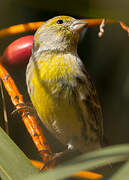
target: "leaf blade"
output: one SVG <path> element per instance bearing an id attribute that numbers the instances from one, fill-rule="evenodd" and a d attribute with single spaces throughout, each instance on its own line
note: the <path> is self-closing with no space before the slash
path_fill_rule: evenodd
<path id="1" fill-rule="evenodd" d="M 38 173 L 37 169 L 33 166 L 29 160 L 25 155 L 16 145 L 6 134 L 2 129 L 1 127 L 0 129 L 0 164 L 1 176 L 2 180 L 4 179 L 11 180 L 11 179 L 16 180 L 16 179 L 21 180 L 26 177 L 32 174 L 34 174 Z"/>
<path id="2" fill-rule="evenodd" d="M 117 170 L 117 171 L 114 175 L 110 177 L 110 180 L 115 180 L 128 179 L 129 177 L 129 161 L 127 162 L 123 165 L 123 166 L 118 169 L 120 170 Z"/>
<path id="3" fill-rule="evenodd" d="M 121 145 L 104 148 L 100 150 L 82 155 L 69 162 L 68 162 L 61 166 L 47 172 L 44 172 L 37 175 L 36 176 L 27 178 L 26 180 L 39 180 L 46 179 L 44 180 L 59 179 L 68 177 L 72 174 L 76 172 L 78 172 L 82 170 L 92 170 L 95 168 L 102 167 L 100 166 L 106 165 L 110 163 L 119 162 L 127 159 L 128 156 L 129 158 L 129 146 L 128 144 L 126 145 Z"/>

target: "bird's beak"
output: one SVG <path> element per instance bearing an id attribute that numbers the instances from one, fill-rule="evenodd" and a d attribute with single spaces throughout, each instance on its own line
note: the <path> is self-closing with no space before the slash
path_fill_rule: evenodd
<path id="1" fill-rule="evenodd" d="M 87 22 L 80 20 L 77 20 L 73 21 L 73 22 L 70 26 L 70 27 L 73 32 L 77 32 L 80 31 L 85 28 L 88 27 L 88 22 Z"/>

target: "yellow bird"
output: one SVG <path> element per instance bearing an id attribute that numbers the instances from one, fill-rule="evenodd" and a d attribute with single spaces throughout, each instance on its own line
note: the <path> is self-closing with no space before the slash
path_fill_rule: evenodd
<path id="1" fill-rule="evenodd" d="M 103 121 L 101 107 L 99 103 L 95 88 L 91 80 L 89 75 L 77 53 L 77 46 L 81 30 L 85 28 L 87 24 L 86 22 L 79 20 L 73 18 L 68 16 L 59 16 L 53 18 L 49 20 L 43 25 L 38 29 L 34 36 L 33 52 L 28 64 L 26 74 L 26 79 L 28 91 L 32 102 L 35 108 L 40 119 L 43 123 L 48 129 L 54 135 L 70 150 L 78 150 L 82 152 L 90 151 L 101 147 L 103 136 Z"/>

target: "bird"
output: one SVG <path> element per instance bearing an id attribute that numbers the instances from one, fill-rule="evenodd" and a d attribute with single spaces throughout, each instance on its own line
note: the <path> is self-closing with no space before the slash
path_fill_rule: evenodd
<path id="1" fill-rule="evenodd" d="M 35 32 L 34 37 L 32 53 L 27 66 L 26 75 L 26 82 L 29 95 L 33 105 L 41 121 L 46 127 L 60 142 L 66 146 L 66 148 L 72 151 L 88 152 L 97 149 L 101 148 L 103 140 L 103 119 L 102 110 L 96 90 L 93 82 L 89 74 L 79 56 L 77 52 L 78 43 L 81 31 L 86 28 L 88 23 L 82 20 L 76 19 L 72 17 L 68 16 L 57 16 L 47 21 Z"/>

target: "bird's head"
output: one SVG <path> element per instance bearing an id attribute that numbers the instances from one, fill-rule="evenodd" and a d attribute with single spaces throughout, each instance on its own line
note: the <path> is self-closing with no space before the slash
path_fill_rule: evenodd
<path id="1" fill-rule="evenodd" d="M 49 20 L 39 28 L 35 34 L 34 39 L 34 51 L 37 50 L 44 51 L 42 50 L 59 51 L 76 51 L 77 47 L 78 39 L 79 39 L 80 31 L 85 27 L 87 26 L 87 22 L 75 19 L 71 17 L 67 16 L 58 16 Z"/>

